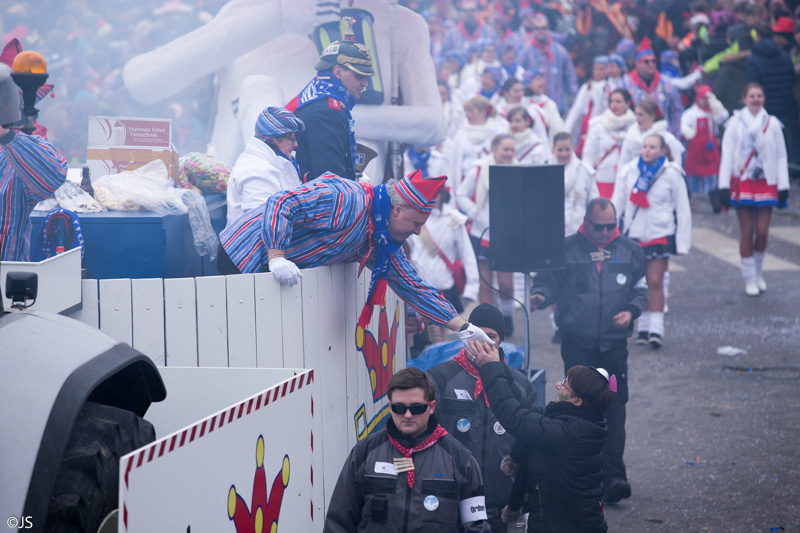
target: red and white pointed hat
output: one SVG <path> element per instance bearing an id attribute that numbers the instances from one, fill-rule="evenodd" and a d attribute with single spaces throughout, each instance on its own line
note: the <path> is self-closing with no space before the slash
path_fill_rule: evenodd
<path id="1" fill-rule="evenodd" d="M 420 170 L 417 170 L 398 181 L 395 188 L 398 193 L 408 205 L 418 212 L 428 214 L 431 212 L 436 199 L 446 182 L 446 176 L 423 178 Z"/>

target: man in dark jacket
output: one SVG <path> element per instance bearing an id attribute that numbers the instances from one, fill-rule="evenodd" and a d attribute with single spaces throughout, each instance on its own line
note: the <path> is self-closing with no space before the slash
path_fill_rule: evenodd
<path id="1" fill-rule="evenodd" d="M 298 145 L 295 153 L 302 182 L 308 182 L 325 173 L 330 173 L 352 180 L 356 179 L 355 165 L 357 157 L 355 126 L 351 113 L 374 71 L 369 51 L 363 44 L 350 40 L 332 42 L 323 52 L 315 68 L 319 73 L 286 107 L 305 123 L 305 130 L 297 135 Z"/>
<path id="2" fill-rule="evenodd" d="M 385 431 L 377 431 L 355 446 L 346 460 L 330 501 L 323 533 L 365 532 L 376 533 L 402 531 L 410 533 L 489 533 L 480 470 L 471 453 L 441 427 L 433 414 L 436 407 L 434 385 L 425 373 L 415 368 L 405 368 L 395 373 L 386 388 L 392 410 Z"/>
<path id="3" fill-rule="evenodd" d="M 746 81 L 758 83 L 764 88 L 764 107 L 769 114 L 777 117 L 784 124 L 784 135 L 790 166 L 791 175 L 796 175 L 800 158 L 800 126 L 798 115 L 798 105 L 793 95 L 793 89 L 795 81 L 794 65 L 788 53 L 781 49 L 778 43 L 772 39 L 772 29 L 766 26 L 758 28 L 759 41 L 754 44 L 746 65 Z"/>
<path id="4" fill-rule="evenodd" d="M 603 463 L 601 451 L 608 432 L 603 415 L 611 403 L 613 386 L 607 371 L 580 365 L 571 368 L 564 380 L 556 384 L 558 401 L 549 403 L 545 409 L 538 406 L 527 409 L 521 406 L 500 362 L 497 347 L 482 343 L 470 342 L 470 350 L 475 354 L 481 377 L 487 384 L 487 393 L 494 412 L 503 425 L 517 440 L 514 452 L 523 452 L 516 457 L 519 467 L 515 474 L 514 500 L 504 512 L 518 510 L 521 500 L 516 493 L 518 489 L 526 489 L 529 505 L 528 532 L 541 533 L 606 533 L 607 527 L 601 502 L 603 491 L 601 480 Z"/>
<path id="5" fill-rule="evenodd" d="M 442 426 L 472 452 L 480 467 L 484 482 L 488 519 L 494 533 L 508 532 L 508 525 L 501 519 L 501 511 L 507 503 L 513 481 L 499 469 L 504 456 L 509 455 L 515 438 L 502 427 L 490 408 L 478 370 L 472 361 L 475 356 L 463 348 L 457 357 L 435 366 L 428 372 L 436 387 L 436 395 L 438 399 L 438 418 Z M 482 329 L 498 346 L 505 336 L 504 317 L 495 306 L 484 303 L 476 307 L 469 316 L 470 323 Z M 535 404 L 536 393 L 531 384 L 522 373 L 505 365 L 505 370 L 523 407 L 528 408 Z M 500 348 L 500 361 L 505 362 Z"/>
<path id="6" fill-rule="evenodd" d="M 589 201 L 583 223 L 576 234 L 567 237 L 565 248 L 567 269 L 541 273 L 535 277 L 531 297 L 532 309 L 543 308 L 556 303 L 555 320 L 562 334 L 561 355 L 567 372 L 574 365 L 601 366 L 617 376 L 619 386 L 607 415 L 609 436 L 603 449 L 603 480 L 605 487 L 604 500 L 613 503 L 630 496 L 631 492 L 623 459 L 625 436 L 626 403 L 628 399 L 627 372 L 627 340 L 632 334 L 634 321 L 641 313 L 648 298 L 645 276 L 645 261 L 643 252 L 637 243 L 619 233 L 614 205 L 603 197 Z"/>

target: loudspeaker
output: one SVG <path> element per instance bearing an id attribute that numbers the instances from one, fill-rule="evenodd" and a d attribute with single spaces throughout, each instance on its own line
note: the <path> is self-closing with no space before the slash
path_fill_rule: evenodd
<path id="1" fill-rule="evenodd" d="M 494 165 L 489 167 L 490 189 L 490 268 L 495 271 L 516 272 L 528 272 L 560 269 L 565 267 L 564 174 L 564 165 Z"/>

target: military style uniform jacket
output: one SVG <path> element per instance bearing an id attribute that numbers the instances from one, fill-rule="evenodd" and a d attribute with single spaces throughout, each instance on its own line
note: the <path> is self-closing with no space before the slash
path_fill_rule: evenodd
<path id="1" fill-rule="evenodd" d="M 413 454 L 415 480 L 413 488 L 408 488 L 407 473 L 395 473 L 394 459 L 403 457 L 388 439 L 387 431 L 378 431 L 356 445 L 346 460 L 330 502 L 323 533 L 357 532 L 362 533 L 491 533 L 486 520 L 482 481 L 479 467 L 470 452 L 449 435 L 445 435 L 430 447 Z M 409 448 L 425 440 L 438 425 L 436 417 L 431 415 L 427 431 L 414 439 L 399 433 L 391 418 L 387 422 L 387 429 L 400 443 Z"/>
<path id="2" fill-rule="evenodd" d="M 352 127 L 345 111 L 345 104 L 334 98 L 328 97 L 308 104 L 298 109 L 295 113 L 305 124 L 305 130 L 297 134 L 298 144 L 296 151 L 296 158 L 300 171 L 301 181 L 308 182 L 327 172 L 352 180 L 356 179 L 350 151 L 350 128 Z"/>

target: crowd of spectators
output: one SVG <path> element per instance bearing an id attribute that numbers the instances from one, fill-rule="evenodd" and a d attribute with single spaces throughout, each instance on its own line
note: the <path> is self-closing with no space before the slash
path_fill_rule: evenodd
<path id="1" fill-rule="evenodd" d="M 48 137 L 73 167 L 85 163 L 87 140 L 87 117 L 96 115 L 171 118 L 173 122 L 173 140 L 180 153 L 206 150 L 208 120 L 212 105 L 214 91 L 212 79 L 204 79 L 171 98 L 157 104 L 145 106 L 132 98 L 123 84 L 121 73 L 127 61 L 138 54 L 151 50 L 203 24 L 214 16 L 226 0 L 145 0 L 134 2 L 119 0 L 22 0 L 18 2 L 6 2 L 0 12 L 0 31 L 4 45 L 14 38 L 18 39 L 23 50 L 34 50 L 42 54 L 47 62 L 50 83 L 55 85 L 53 96 L 40 104 L 40 123 L 46 126 Z"/>

